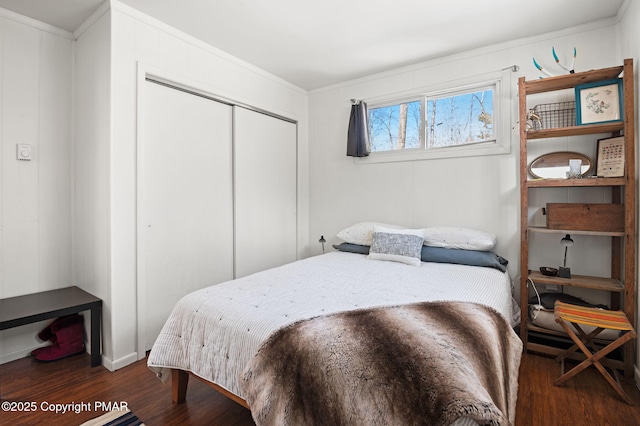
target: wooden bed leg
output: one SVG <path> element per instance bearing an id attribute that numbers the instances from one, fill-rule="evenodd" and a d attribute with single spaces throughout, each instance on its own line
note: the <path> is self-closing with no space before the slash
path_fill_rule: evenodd
<path id="1" fill-rule="evenodd" d="M 186 395 L 187 387 L 189 379 L 189 373 L 183 370 L 173 369 L 172 372 L 172 401 L 175 403 L 184 403 L 186 399 Z"/>

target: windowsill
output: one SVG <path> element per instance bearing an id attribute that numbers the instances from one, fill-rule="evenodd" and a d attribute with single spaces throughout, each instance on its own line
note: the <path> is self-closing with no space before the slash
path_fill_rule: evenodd
<path id="1" fill-rule="evenodd" d="M 471 145 L 426 150 L 420 149 L 413 149 L 398 151 L 375 152 L 366 157 L 359 157 L 354 159 L 356 164 L 369 164 L 408 161 L 419 161 L 436 159 L 468 157 L 478 156 L 508 154 L 510 153 L 510 146 L 506 147 L 495 142 L 481 143 Z"/>

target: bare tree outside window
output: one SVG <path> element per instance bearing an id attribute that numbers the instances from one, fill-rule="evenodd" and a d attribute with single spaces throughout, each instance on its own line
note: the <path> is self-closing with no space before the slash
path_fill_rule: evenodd
<path id="1" fill-rule="evenodd" d="M 493 90 L 486 90 L 427 100 L 428 148 L 436 148 L 470 144 L 495 140 L 493 128 Z"/>
<path id="2" fill-rule="evenodd" d="M 371 146 L 372 152 L 381 151 L 400 150 L 421 147 L 420 126 L 421 116 L 420 111 L 421 100 L 403 103 L 369 109 L 369 129 Z"/>
<path id="3" fill-rule="evenodd" d="M 397 142 L 397 149 L 404 149 L 405 147 L 406 136 L 407 120 L 407 115 L 408 105 L 405 103 L 399 105 L 399 120 Z"/>

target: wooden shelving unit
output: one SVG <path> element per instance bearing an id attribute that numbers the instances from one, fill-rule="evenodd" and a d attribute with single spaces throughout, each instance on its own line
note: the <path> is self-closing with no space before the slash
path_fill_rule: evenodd
<path id="1" fill-rule="evenodd" d="M 602 236 L 621 237 L 625 236 L 625 232 L 605 231 L 589 231 L 570 229 L 564 229 L 562 230 L 545 228 L 545 227 L 530 226 L 528 229 L 530 233 L 531 232 L 546 233 L 563 234 L 586 235 Z"/>
<path id="2" fill-rule="evenodd" d="M 636 213 L 634 95 L 633 60 L 626 59 L 623 65 L 614 67 L 529 81 L 521 77 L 519 83 L 520 159 L 521 219 L 521 293 L 520 302 L 522 313 L 521 334 L 526 350 L 554 355 L 560 354 L 561 349 L 551 343 L 528 342 L 530 334 L 561 338 L 564 333 L 536 326 L 528 320 L 528 280 L 541 284 L 582 288 L 594 291 L 604 291 L 610 294 L 612 309 L 622 309 L 631 323 L 635 325 L 636 256 Z M 612 178 L 556 179 L 534 179 L 529 177 L 527 150 L 529 143 L 540 139 L 604 134 L 625 137 L 625 176 Z M 618 122 L 536 130 L 527 130 L 527 96 L 547 92 L 569 89 L 582 84 L 618 78 L 622 74 L 623 82 L 623 119 Z M 599 232 L 587 230 L 555 229 L 531 226 L 528 218 L 529 190 L 535 188 L 569 188 L 573 187 L 610 187 L 612 203 L 624 204 L 624 232 Z M 571 278 L 552 277 L 543 275 L 529 266 L 529 235 L 536 232 L 542 233 L 598 235 L 611 238 L 611 277 L 596 277 L 572 274 Z M 632 376 L 635 356 L 634 341 L 625 344 L 622 361 L 612 361 L 612 365 L 623 370 L 626 376 Z"/>
<path id="3" fill-rule="evenodd" d="M 530 180 L 525 183 L 526 187 L 531 188 L 567 187 L 586 187 L 609 186 L 622 186 L 626 185 L 626 178 L 587 178 L 576 180 L 558 179 L 542 179 Z"/>
<path id="4" fill-rule="evenodd" d="M 620 280 L 612 278 L 605 278 L 572 274 L 572 278 L 563 278 L 546 276 L 536 271 L 532 271 L 529 276 L 535 283 L 568 286 L 574 286 L 591 289 L 615 292 L 624 292 L 624 287 Z"/>

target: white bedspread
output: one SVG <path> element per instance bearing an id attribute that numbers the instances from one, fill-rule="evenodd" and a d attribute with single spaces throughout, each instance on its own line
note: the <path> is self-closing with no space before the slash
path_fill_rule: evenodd
<path id="1" fill-rule="evenodd" d="M 335 312 L 375 306 L 386 306 L 423 301 L 447 300 L 476 302 L 492 307 L 510 320 L 512 299 L 508 274 L 491 268 L 422 262 L 420 267 L 385 261 L 368 260 L 364 255 L 340 252 L 330 252 L 193 292 L 178 302 L 153 347 L 148 359 L 148 364 L 164 382 L 169 379 L 168 368 L 176 368 L 188 371 L 242 397 L 239 385 L 239 376 L 264 339 L 278 328 L 295 321 Z"/>

